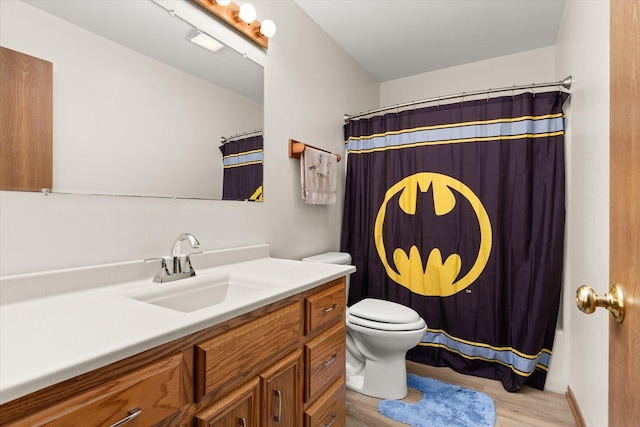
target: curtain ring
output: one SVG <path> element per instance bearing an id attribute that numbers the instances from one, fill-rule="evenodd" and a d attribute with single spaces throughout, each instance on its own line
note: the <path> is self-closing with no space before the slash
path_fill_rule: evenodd
<path id="1" fill-rule="evenodd" d="M 512 86 L 512 99 L 516 98 L 515 97 L 515 86 L 516 85 Z"/>
<path id="2" fill-rule="evenodd" d="M 466 92 L 463 92 L 460 103 L 461 106 L 463 103 L 465 95 L 466 97 Z"/>
<path id="3" fill-rule="evenodd" d="M 487 90 L 486 99 L 487 104 L 489 100 L 489 96 L 492 90 L 490 87 L 488 91 Z"/>
<path id="4" fill-rule="evenodd" d="M 439 110 L 440 104 L 440 96 L 438 96 L 437 103 L 437 107 Z"/>
<path id="5" fill-rule="evenodd" d="M 532 83 L 531 90 L 533 97 L 534 99 L 536 95 L 534 84 L 535 86 L 535 83 L 534 83 Z"/>

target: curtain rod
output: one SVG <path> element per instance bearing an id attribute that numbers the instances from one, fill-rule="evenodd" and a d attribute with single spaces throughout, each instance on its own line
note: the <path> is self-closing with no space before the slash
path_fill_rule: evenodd
<path id="1" fill-rule="evenodd" d="M 482 90 L 471 92 L 466 92 L 443 96 L 434 97 L 416 101 L 393 105 L 351 115 L 345 114 L 343 118 L 346 124 L 353 119 L 389 110 L 407 107 L 419 104 L 458 98 L 469 96 L 473 96 L 500 92 L 520 90 L 530 89 L 555 86 L 562 87 L 568 90 L 570 89 L 572 82 L 572 76 L 569 76 L 560 81 L 516 86 Z"/>
<path id="2" fill-rule="evenodd" d="M 253 134 L 260 134 L 262 133 L 262 129 L 254 129 L 254 130 L 241 133 L 227 137 L 222 136 L 221 138 L 220 136 L 220 143 L 223 144 L 239 137 L 245 136 Z"/>

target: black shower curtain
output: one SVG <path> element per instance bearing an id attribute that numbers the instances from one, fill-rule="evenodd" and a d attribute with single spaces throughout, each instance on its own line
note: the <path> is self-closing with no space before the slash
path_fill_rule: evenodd
<path id="1" fill-rule="evenodd" d="M 353 121 L 345 126 L 348 162 L 341 249 L 352 254 L 357 271 L 351 278 L 350 305 L 366 297 L 382 298 L 412 307 L 427 321 L 428 330 L 421 343 L 408 353 L 408 359 L 437 366 L 449 366 L 457 371 L 500 380 L 507 390 L 513 391 L 526 384 L 540 389 L 544 387 L 554 336 L 559 303 L 563 262 L 564 220 L 564 120 L 562 105 L 568 94 L 557 92 L 522 94 L 418 109 Z"/>
<path id="2" fill-rule="evenodd" d="M 224 143 L 220 148 L 223 156 L 223 200 L 240 200 L 263 201 L 263 139 L 262 135 L 257 135 Z"/>

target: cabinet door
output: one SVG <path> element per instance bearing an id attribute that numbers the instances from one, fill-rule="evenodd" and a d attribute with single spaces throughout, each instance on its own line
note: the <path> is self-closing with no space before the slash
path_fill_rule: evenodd
<path id="1" fill-rule="evenodd" d="M 195 422 L 196 427 L 259 427 L 259 413 L 260 409 L 259 390 L 260 381 L 257 377 L 230 393 L 224 398 L 213 404 L 196 415 Z"/>
<path id="2" fill-rule="evenodd" d="M 182 405 L 181 387 L 183 355 L 180 353 L 99 385 L 93 389 L 63 401 L 9 425 L 30 427 L 46 425 L 52 427 L 91 426 L 110 426 L 129 419 L 132 426 L 155 425 L 179 416 Z"/>
<path id="3" fill-rule="evenodd" d="M 267 427 L 271 426 L 276 427 L 297 427 L 301 425 L 301 408 L 302 396 L 301 392 L 302 370 L 302 356 L 301 351 L 297 351 L 288 356 L 260 375 L 262 379 L 263 421 L 261 425 Z"/>
<path id="4" fill-rule="evenodd" d="M 52 189 L 52 150 L 53 136 L 52 129 L 53 117 L 52 113 L 53 97 L 52 87 L 53 75 L 53 63 L 2 47 L 0 47 L 0 92 L 2 96 L 0 113 L 0 190 L 40 191 L 44 188 Z"/>

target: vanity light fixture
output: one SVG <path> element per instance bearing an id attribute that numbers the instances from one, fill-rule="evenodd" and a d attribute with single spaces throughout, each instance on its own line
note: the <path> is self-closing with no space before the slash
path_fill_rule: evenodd
<path id="1" fill-rule="evenodd" d="M 256 20 L 257 16 L 257 12 L 254 6 L 249 3 L 245 3 L 240 6 L 238 13 L 238 18 L 248 24 L 250 24 Z"/>
<path id="2" fill-rule="evenodd" d="M 275 35 L 276 29 L 275 23 L 270 20 L 266 20 L 262 23 L 256 19 L 257 13 L 255 7 L 248 3 L 244 3 L 240 6 L 232 1 L 220 0 L 190 0 L 194 3 L 223 22 L 230 26 L 241 34 L 261 47 L 267 49 L 268 47 L 268 38 Z"/>
<path id="3" fill-rule="evenodd" d="M 214 38 L 194 28 L 194 29 L 185 35 L 185 38 L 193 43 L 211 51 L 216 52 L 225 46 Z"/>

